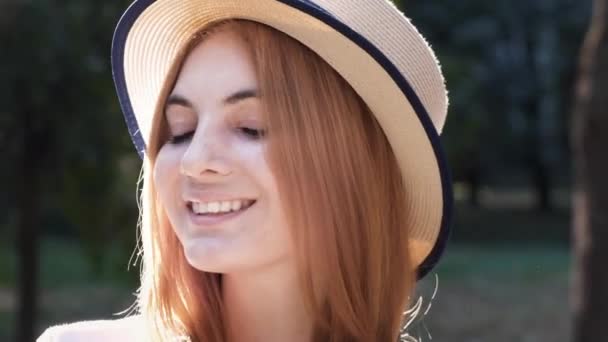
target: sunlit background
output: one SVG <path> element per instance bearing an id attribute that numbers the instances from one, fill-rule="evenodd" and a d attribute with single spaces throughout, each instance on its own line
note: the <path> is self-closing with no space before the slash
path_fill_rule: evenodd
<path id="1" fill-rule="evenodd" d="M 573 330 L 570 305 L 572 156 L 570 139 L 580 50 L 591 19 L 591 0 L 413 0 L 397 2 L 435 49 L 442 64 L 450 94 L 449 115 L 442 139 L 452 167 L 456 200 L 454 232 L 441 263 L 419 286 L 423 309 L 409 331 L 425 341 L 476 342 L 569 341 Z M 0 149 L 2 156 L 0 176 L 0 230 L 0 341 L 27 340 L 50 325 L 77 320 L 108 318 L 128 308 L 135 299 L 139 270 L 134 251 L 137 221 L 136 184 L 141 164 L 130 141 L 115 94 L 110 67 L 110 45 L 114 27 L 129 1 L 52 0 L 0 1 Z"/>

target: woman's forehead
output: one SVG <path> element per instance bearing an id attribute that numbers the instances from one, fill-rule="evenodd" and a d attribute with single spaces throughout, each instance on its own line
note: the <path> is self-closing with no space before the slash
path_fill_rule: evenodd
<path id="1" fill-rule="evenodd" d="M 182 67 L 178 75 L 172 94 L 176 94 L 193 102 L 205 100 L 220 103 L 233 94 L 247 90 L 255 91 L 257 87 L 257 79 L 252 61 L 244 42 L 237 34 L 231 31 L 220 31 L 212 34 L 199 44 L 186 56 Z"/>

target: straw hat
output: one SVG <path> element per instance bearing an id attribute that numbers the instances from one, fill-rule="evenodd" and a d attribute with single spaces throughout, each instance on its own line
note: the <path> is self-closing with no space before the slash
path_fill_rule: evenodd
<path id="1" fill-rule="evenodd" d="M 176 59 L 191 37 L 208 24 L 227 19 L 247 19 L 265 24 L 285 33 L 301 42 L 328 62 L 354 89 L 367 104 L 383 129 L 395 153 L 402 172 L 408 199 L 406 226 L 411 230 L 411 250 L 414 263 L 418 266 L 418 277 L 422 278 L 437 263 L 449 236 L 452 207 L 452 190 L 449 172 L 439 138 L 447 113 L 447 95 L 443 77 L 436 57 L 425 40 L 405 16 L 389 0 L 242 0 L 136 0 L 126 11 L 117 26 L 112 44 L 112 65 L 115 84 L 128 128 L 139 155 L 143 158 L 151 127 L 152 117 L 159 103 L 164 88 L 168 87 Z"/>

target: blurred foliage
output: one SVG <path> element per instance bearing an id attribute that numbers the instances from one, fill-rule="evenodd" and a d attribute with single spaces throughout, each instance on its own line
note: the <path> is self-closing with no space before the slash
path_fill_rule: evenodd
<path id="1" fill-rule="evenodd" d="M 0 235 L 12 239 L 16 208 L 13 200 L 16 189 L 14 165 L 21 159 L 23 138 L 34 139 L 39 145 L 39 153 L 25 158 L 41 158 L 43 167 L 37 171 L 43 185 L 41 192 L 44 233 L 80 238 L 93 268 L 101 271 L 106 248 L 117 243 L 127 260 L 134 246 L 137 215 L 135 186 L 141 163 L 132 147 L 113 88 L 110 64 L 110 44 L 114 27 L 129 1 L 38 0 L 28 1 L 13 1 L 0 2 L 0 102 L 0 144 L 6 162 L 0 170 L 0 187 L 4 190 L 0 200 L 0 210 L 9 214 L 0 216 Z M 450 94 L 450 111 L 443 138 L 456 181 L 470 170 L 483 173 L 487 183 L 507 182 L 519 173 L 526 173 L 530 160 L 539 159 L 551 166 L 549 171 L 565 179 L 569 178 L 568 117 L 577 53 L 590 11 L 589 1 L 560 0 L 508 1 L 457 0 L 425 1 L 396 1 L 435 49 L 442 64 Z M 25 113 L 31 113 L 35 119 L 32 132 L 25 132 L 21 119 Z"/>
<path id="2" fill-rule="evenodd" d="M 524 169 L 536 158 L 547 164 L 558 179 L 568 179 L 569 173 L 568 114 L 570 110 L 578 53 L 590 14 L 590 1 L 558 0 L 513 1 L 507 0 L 489 1 L 477 0 L 413 1 L 394 1 L 410 18 L 431 44 L 437 53 L 445 75 L 450 99 L 450 108 L 443 139 L 456 179 L 471 165 L 481 167 L 486 176 L 486 182 L 505 182 L 513 171 Z"/>
<path id="3" fill-rule="evenodd" d="M 126 254 L 133 248 L 137 215 L 135 197 L 135 185 L 139 169 L 137 155 L 133 152 L 113 87 L 110 64 L 110 46 L 113 28 L 126 5 L 126 1 L 101 2 L 36 0 L 3 3 L 1 12 L 0 43 L 3 52 L 0 56 L 0 72 L 3 88 L 0 95 L 2 104 L 2 132 L 0 141 L 10 162 L 2 169 L 1 186 L 9 196 L 0 203 L 5 211 L 14 215 L 15 210 L 13 201 L 16 184 L 12 181 L 16 176 L 11 166 L 19 162 L 23 139 L 35 139 L 41 153 L 24 158 L 41 158 L 43 167 L 38 172 L 43 188 L 41 192 L 44 227 L 49 227 L 56 232 L 80 237 L 91 263 L 99 269 L 108 243 L 121 243 Z M 28 112 L 34 119 L 31 131 L 24 131 L 22 118 Z M 14 218 L 9 216 L 2 227 L 10 227 Z M 1 234 L 11 236 L 11 231 L 4 228 Z"/>

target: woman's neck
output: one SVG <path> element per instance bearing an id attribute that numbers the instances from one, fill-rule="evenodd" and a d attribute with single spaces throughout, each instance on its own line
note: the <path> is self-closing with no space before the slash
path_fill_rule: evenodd
<path id="1" fill-rule="evenodd" d="M 298 284 L 295 268 L 287 263 L 283 263 L 264 270 L 246 273 L 231 273 L 222 275 L 222 292 L 228 341 L 232 342 L 241 341 L 263 341 L 267 342 L 280 341 L 310 342 L 312 334 L 312 323 L 305 310 Z"/>

